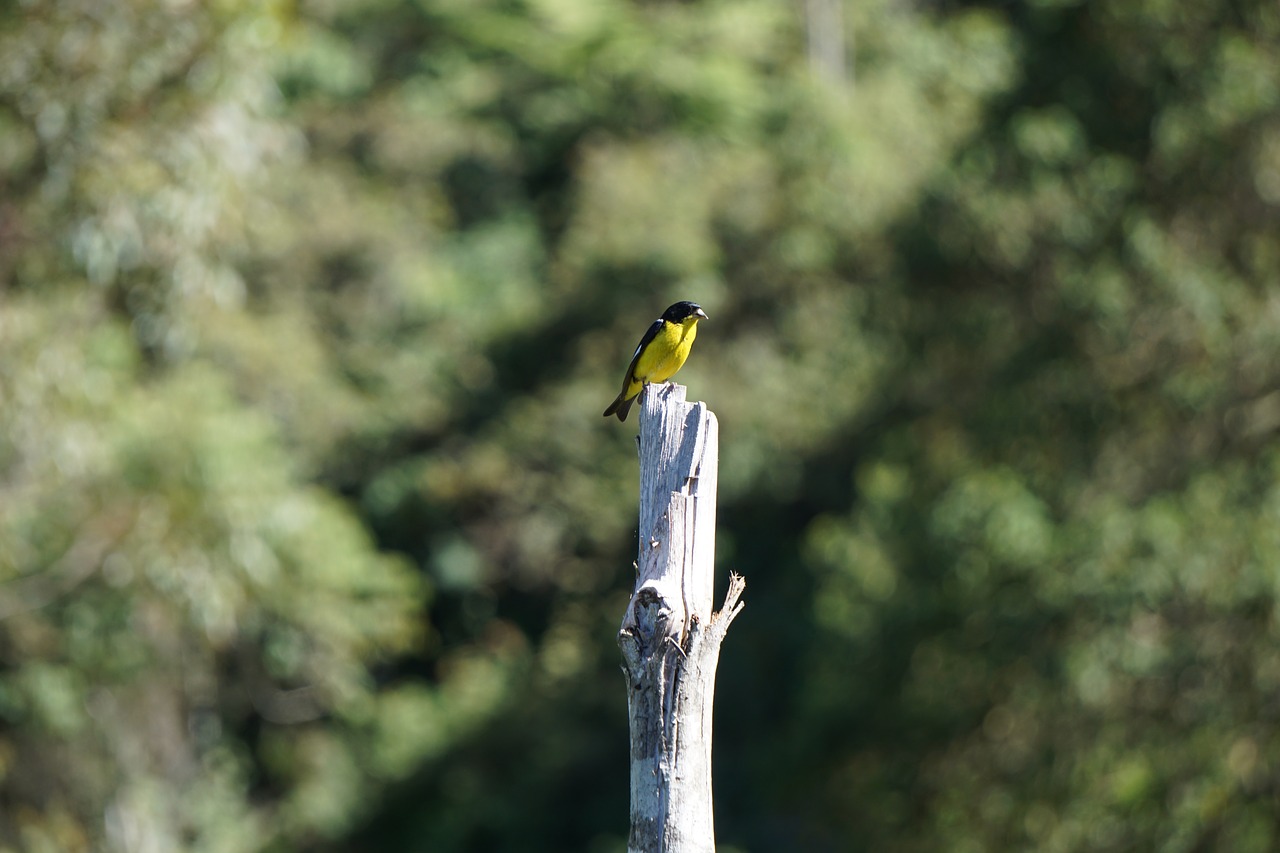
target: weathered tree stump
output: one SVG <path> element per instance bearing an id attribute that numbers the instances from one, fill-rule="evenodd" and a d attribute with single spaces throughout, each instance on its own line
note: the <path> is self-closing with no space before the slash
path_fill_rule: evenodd
<path id="1" fill-rule="evenodd" d="M 631 819 L 628 853 L 715 853 L 711 761 L 714 682 L 721 644 L 731 622 L 741 609 L 742 577 L 732 575 L 722 611 L 713 614 L 715 528 L 718 467 L 718 421 L 703 403 L 686 403 L 683 385 L 649 386 L 640 402 L 640 516 L 637 584 L 618 635 L 626 675 L 631 742 Z"/>

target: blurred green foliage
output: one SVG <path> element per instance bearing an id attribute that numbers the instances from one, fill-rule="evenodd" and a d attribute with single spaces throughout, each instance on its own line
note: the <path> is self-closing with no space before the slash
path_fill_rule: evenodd
<path id="1" fill-rule="evenodd" d="M 1271 850 L 1280 845 L 1280 621 L 1280 7 L 1263 0 L 948 3 L 846 2 L 851 80 L 815 80 L 806 61 L 804 6 L 764 0 L 301 0 L 295 3 L 58 0 L 0 6 L 0 851 L 622 851 L 627 821 L 625 704 L 613 637 L 630 589 L 635 510 L 634 432 L 598 417 L 645 322 L 675 298 L 699 299 L 712 316 L 681 379 L 721 417 L 720 563 L 747 575 L 749 605 L 724 650 L 717 693 L 716 798 L 720 841 L 740 851 Z"/>

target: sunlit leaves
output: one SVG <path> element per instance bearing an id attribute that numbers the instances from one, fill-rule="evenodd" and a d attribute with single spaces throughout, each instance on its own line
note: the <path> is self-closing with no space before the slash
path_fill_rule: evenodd
<path id="1" fill-rule="evenodd" d="M 725 648 L 717 749 L 721 837 L 744 849 L 1268 849 L 1274 842 L 1267 785 L 1280 748 L 1267 725 L 1280 676 L 1273 621 L 1280 524 L 1272 437 L 1280 426 L 1276 200 L 1280 195 L 1274 4 L 1154 0 L 957 8 L 875 1 L 845 4 L 849 80 L 811 78 L 801 5 L 758 0 L 659 2 L 309 0 L 298 4 L 25 4 L 0 16 L 0 794 L 30 804 L 18 768 L 35 767 L 69 796 L 21 811 L 15 824 L 26 849 L 301 849 L 367 827 L 353 847 L 610 849 L 625 837 L 621 695 L 612 643 L 634 552 L 634 430 L 599 418 L 644 324 L 674 298 L 699 298 L 711 314 L 681 379 L 721 417 L 721 560 L 747 574 L 757 597 Z"/>

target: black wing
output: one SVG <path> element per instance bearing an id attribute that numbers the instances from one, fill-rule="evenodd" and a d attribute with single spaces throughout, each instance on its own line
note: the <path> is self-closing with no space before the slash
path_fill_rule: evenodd
<path id="1" fill-rule="evenodd" d="M 645 348 L 651 343 L 662 328 L 664 322 L 660 317 L 647 329 L 636 348 L 624 379 L 624 387 L 632 381 L 637 364 L 640 357 Z"/>

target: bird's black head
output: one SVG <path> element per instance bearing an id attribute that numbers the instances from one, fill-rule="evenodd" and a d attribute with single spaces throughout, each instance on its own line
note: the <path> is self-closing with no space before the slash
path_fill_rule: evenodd
<path id="1" fill-rule="evenodd" d="M 708 319 L 707 315 L 697 303 L 686 301 L 680 301 L 667 308 L 660 317 L 663 321 L 674 323 L 681 323 L 690 318 Z"/>

